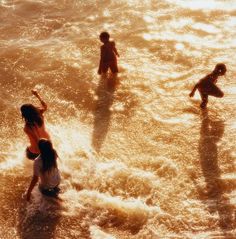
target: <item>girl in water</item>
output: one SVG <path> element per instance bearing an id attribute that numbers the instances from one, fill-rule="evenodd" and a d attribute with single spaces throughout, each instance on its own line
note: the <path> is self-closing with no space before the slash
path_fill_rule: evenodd
<path id="1" fill-rule="evenodd" d="M 43 116 L 43 113 L 47 110 L 47 106 L 46 104 L 41 98 L 36 90 L 32 90 L 32 94 L 36 96 L 40 102 L 42 107 L 38 108 L 31 104 L 25 104 L 21 106 L 21 114 L 25 121 L 24 131 L 28 137 L 31 145 L 26 148 L 26 154 L 27 158 L 33 160 L 39 155 L 38 141 L 41 137 L 42 138 L 50 139 L 49 135 L 45 128 Z"/>
<path id="2" fill-rule="evenodd" d="M 52 196 L 56 197 L 58 194 L 60 190 L 58 186 L 59 186 L 60 182 L 61 179 L 59 170 L 57 166 L 57 160 L 58 156 L 56 151 L 53 148 L 52 142 L 46 139 L 40 139 L 38 143 L 38 147 L 40 152 L 40 155 L 34 160 L 33 169 L 33 176 L 29 187 L 27 191 L 26 197 L 27 201 L 29 201 L 31 196 L 31 193 L 38 181 L 38 179 L 40 179 L 39 188 L 42 194 L 46 195 L 47 196 Z"/>

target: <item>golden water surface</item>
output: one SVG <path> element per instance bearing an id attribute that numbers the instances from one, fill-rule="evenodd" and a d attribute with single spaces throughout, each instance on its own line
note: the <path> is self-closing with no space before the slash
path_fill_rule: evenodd
<path id="1" fill-rule="evenodd" d="M 235 146 L 236 128 L 235 117 L 236 113 L 236 0 L 230 0 L 72 0 L 0 0 L 0 187 L 0 239 L 7 239 L 74 239 L 170 239 L 236 239 L 236 150 Z M 23 195 L 29 184 L 32 172 L 32 162 L 25 158 L 25 149 L 29 142 L 23 131 L 24 124 L 19 109 L 23 103 L 39 104 L 30 91 L 36 88 L 49 106 L 45 116 L 46 125 L 60 158 L 59 166 L 63 177 L 61 188 L 60 200 L 53 200 L 41 196 L 36 187 L 33 193 L 31 203 L 26 203 Z M 97 74 L 100 52 L 99 33 L 104 30 L 109 31 L 120 53 L 119 64 L 120 72 L 115 87 L 110 87 Z M 209 98 L 208 110 L 200 111 L 200 98 L 197 92 L 191 100 L 188 95 L 193 86 L 199 79 L 212 71 L 215 64 L 224 61 L 228 70 L 225 76 L 219 78 L 218 85 L 225 93 L 224 99 Z"/>

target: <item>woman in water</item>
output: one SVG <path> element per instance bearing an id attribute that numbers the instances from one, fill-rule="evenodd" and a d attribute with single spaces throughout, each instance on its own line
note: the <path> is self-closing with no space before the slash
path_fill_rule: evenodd
<path id="1" fill-rule="evenodd" d="M 25 121 L 24 131 L 28 137 L 31 145 L 26 148 L 26 155 L 28 159 L 34 160 L 39 154 L 38 142 L 40 138 L 43 138 L 50 139 L 49 135 L 45 128 L 43 116 L 43 113 L 47 110 L 47 106 L 46 104 L 41 98 L 36 90 L 32 90 L 32 94 L 36 96 L 39 100 L 41 104 L 41 107 L 39 108 L 31 104 L 25 104 L 21 106 L 21 114 Z"/>
<path id="2" fill-rule="evenodd" d="M 56 151 L 53 148 L 52 142 L 46 139 L 40 139 L 38 143 L 38 147 L 40 152 L 40 155 L 34 160 L 33 169 L 33 176 L 29 187 L 27 191 L 26 197 L 27 201 L 29 201 L 31 196 L 31 193 L 38 181 L 38 179 L 40 179 L 39 188 L 42 194 L 46 195 L 47 196 L 52 196 L 56 197 L 58 194 L 60 190 L 58 186 L 59 186 L 61 178 L 60 179 L 60 174 L 59 170 L 57 166 L 57 160 L 58 156 Z"/>

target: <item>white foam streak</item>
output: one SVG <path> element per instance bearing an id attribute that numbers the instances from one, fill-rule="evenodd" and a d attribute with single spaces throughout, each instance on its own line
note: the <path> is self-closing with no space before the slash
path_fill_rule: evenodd
<path id="1" fill-rule="evenodd" d="M 183 7 L 190 9 L 199 10 L 197 9 L 208 10 L 232 10 L 236 8 L 236 4 L 234 0 L 225 1 L 207 0 L 208 1 L 202 0 L 191 0 L 187 1 L 183 0 L 176 0 L 175 3 Z M 168 1 L 172 3 L 172 2 L 173 1 L 169 0 Z"/>
<path id="2" fill-rule="evenodd" d="M 103 232 L 100 228 L 95 226 L 91 226 L 90 229 L 91 235 L 91 239 L 115 239 L 117 238 L 107 233 Z"/>

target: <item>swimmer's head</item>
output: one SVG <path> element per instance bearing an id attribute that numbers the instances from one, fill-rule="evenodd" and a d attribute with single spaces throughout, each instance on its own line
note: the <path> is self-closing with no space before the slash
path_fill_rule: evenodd
<path id="1" fill-rule="evenodd" d="M 218 63 L 215 67 L 214 71 L 213 72 L 218 75 L 224 75 L 225 74 L 227 70 L 226 65 L 222 63 Z"/>
<path id="2" fill-rule="evenodd" d="M 21 111 L 22 116 L 27 123 L 31 124 L 35 124 L 35 123 L 39 125 L 40 127 L 43 123 L 43 120 L 41 115 L 39 111 L 34 105 L 30 104 L 25 104 L 23 105 L 22 105 L 20 109 Z"/>
<path id="3" fill-rule="evenodd" d="M 102 32 L 99 37 L 101 41 L 101 42 L 105 42 L 109 41 L 110 36 L 108 32 Z"/>

